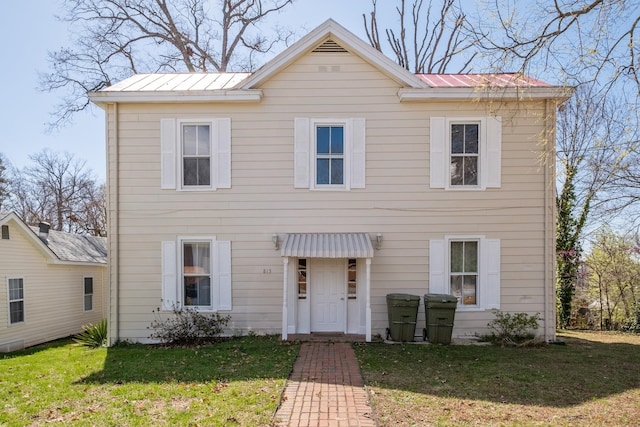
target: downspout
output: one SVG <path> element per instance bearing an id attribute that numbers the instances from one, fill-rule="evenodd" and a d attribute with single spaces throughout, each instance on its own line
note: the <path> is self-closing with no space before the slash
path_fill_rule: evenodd
<path id="1" fill-rule="evenodd" d="M 288 337 L 288 271 L 289 257 L 283 257 L 283 301 L 282 324 L 282 340 L 286 341 Z"/>
<path id="2" fill-rule="evenodd" d="M 118 170 L 120 166 L 119 157 L 119 128 L 118 103 L 110 104 L 112 109 L 113 121 L 113 130 L 109 128 L 109 119 L 110 114 L 107 114 L 107 163 L 108 203 L 108 218 L 109 266 L 109 270 L 108 275 L 110 294 L 109 302 L 110 306 L 109 315 L 109 344 L 114 346 L 119 340 L 119 331 L 120 327 L 119 320 L 119 278 L 119 261 L 120 257 L 119 248 L 119 175 Z M 110 167 L 111 163 L 115 165 L 112 170 Z"/>
<path id="3" fill-rule="evenodd" d="M 555 202 L 555 173 L 550 174 L 550 167 L 555 164 L 555 133 L 551 130 L 550 125 L 552 122 L 550 117 L 551 111 L 550 105 L 551 100 L 546 99 L 544 105 L 545 158 L 544 169 L 544 180 L 545 184 L 544 205 L 544 227 L 545 233 L 544 256 L 544 319 L 545 324 L 544 331 L 545 341 L 553 341 L 556 339 L 555 328 L 555 311 L 551 308 L 556 305 L 551 303 L 550 299 L 555 297 L 555 291 L 551 296 L 549 290 L 555 290 L 555 255 L 555 229 L 554 231 L 555 220 L 554 209 L 555 203 L 550 203 L 550 198 L 553 197 Z"/>

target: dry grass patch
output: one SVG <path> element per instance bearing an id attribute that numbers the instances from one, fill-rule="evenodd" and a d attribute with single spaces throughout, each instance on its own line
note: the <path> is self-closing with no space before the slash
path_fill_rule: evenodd
<path id="1" fill-rule="evenodd" d="M 388 345 L 380 344 L 356 345 L 356 350 L 366 382 L 372 394 L 372 404 L 381 426 L 535 425 L 596 425 L 618 426 L 635 425 L 640 417 L 640 336 L 575 332 L 567 332 L 559 337 L 567 342 L 564 346 L 552 345 L 545 348 L 502 348 L 481 346 Z"/>

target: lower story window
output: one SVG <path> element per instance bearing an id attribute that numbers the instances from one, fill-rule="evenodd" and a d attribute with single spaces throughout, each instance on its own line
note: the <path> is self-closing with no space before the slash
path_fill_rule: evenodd
<path id="1" fill-rule="evenodd" d="M 24 322 L 25 317 L 24 302 L 24 286 L 22 278 L 10 278 L 8 281 L 9 316 L 10 324 L 19 323 Z"/>
<path id="2" fill-rule="evenodd" d="M 208 307 L 212 305 L 211 292 L 211 251 L 210 242 L 183 242 L 183 289 L 184 305 L 189 306 L 206 306 Z"/>
<path id="3" fill-rule="evenodd" d="M 478 278 L 478 241 L 450 241 L 450 291 L 458 300 L 458 304 L 465 306 L 477 304 Z"/>

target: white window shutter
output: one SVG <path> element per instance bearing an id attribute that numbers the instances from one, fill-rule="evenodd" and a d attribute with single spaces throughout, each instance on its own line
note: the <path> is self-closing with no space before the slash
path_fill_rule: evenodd
<path id="1" fill-rule="evenodd" d="M 445 188 L 447 180 L 447 171 L 449 170 L 448 157 L 446 150 L 446 123 L 444 117 L 430 117 L 430 188 Z"/>
<path id="2" fill-rule="evenodd" d="M 487 129 L 486 135 L 487 139 L 487 156 L 485 164 L 487 169 L 485 174 L 486 178 L 486 187 L 500 188 L 501 184 L 501 149 L 502 127 L 502 118 L 498 116 L 496 117 L 487 117 L 486 123 Z"/>
<path id="3" fill-rule="evenodd" d="M 217 137 L 214 142 L 214 154 L 217 160 L 215 164 L 216 171 L 213 171 L 216 177 L 216 183 L 215 188 L 231 188 L 231 118 L 220 118 L 215 120 L 216 133 Z"/>
<path id="4" fill-rule="evenodd" d="M 177 264 L 176 241 L 162 241 L 162 248 L 161 252 L 162 264 L 162 310 L 171 311 L 174 307 L 178 308 L 181 306 L 178 289 L 177 272 Z"/>
<path id="5" fill-rule="evenodd" d="M 218 287 L 219 293 L 218 310 L 232 310 L 232 293 L 231 270 L 231 241 L 216 241 L 218 258 L 218 269 L 217 273 L 218 277 Z"/>
<path id="6" fill-rule="evenodd" d="M 352 188 L 365 188 L 366 174 L 366 156 L 365 152 L 366 140 L 366 122 L 364 118 L 356 118 L 351 120 L 351 168 L 350 173 L 351 177 L 350 186 Z"/>
<path id="7" fill-rule="evenodd" d="M 446 265 L 446 253 L 445 240 L 429 240 L 429 293 L 444 294 L 449 294 L 449 286 L 447 282 Z"/>
<path id="8" fill-rule="evenodd" d="M 500 295 L 501 291 L 500 274 L 500 258 L 501 254 L 500 243 L 500 239 L 483 239 L 484 247 L 482 253 L 482 263 L 481 268 L 482 276 L 480 286 L 484 289 L 482 293 L 484 297 L 480 304 L 484 309 L 500 309 Z"/>
<path id="9" fill-rule="evenodd" d="M 176 119 L 161 119 L 160 124 L 161 165 L 161 189 L 176 189 L 176 151 L 177 147 L 176 138 Z"/>
<path id="10" fill-rule="evenodd" d="M 294 188 L 310 188 L 310 163 L 311 143 L 310 120 L 307 118 L 295 118 L 294 140 L 294 148 L 295 152 L 294 157 Z"/>

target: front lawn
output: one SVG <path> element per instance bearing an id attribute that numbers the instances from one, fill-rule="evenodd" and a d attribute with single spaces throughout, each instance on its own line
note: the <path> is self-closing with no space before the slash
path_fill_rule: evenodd
<path id="1" fill-rule="evenodd" d="M 284 382 L 290 371 L 298 351 L 298 345 L 279 341 L 278 337 L 243 337 L 195 349 L 171 348 L 137 345 L 128 345 L 105 349 L 89 350 L 73 345 L 68 340 L 0 356 L 0 425 L 23 425 L 66 424 L 103 426 L 110 425 L 127 426 L 198 425 L 251 426 L 270 425 Z"/>
<path id="2" fill-rule="evenodd" d="M 496 425 L 595 426 L 599 425 L 616 426 L 638 425 L 640 418 L 640 336 L 602 333 L 566 332 L 559 336 L 567 345 L 552 345 L 546 348 L 526 348 L 520 349 L 477 346 L 399 345 L 373 344 L 355 345 L 362 371 L 371 394 L 373 406 L 380 426 L 441 426 Z"/>

